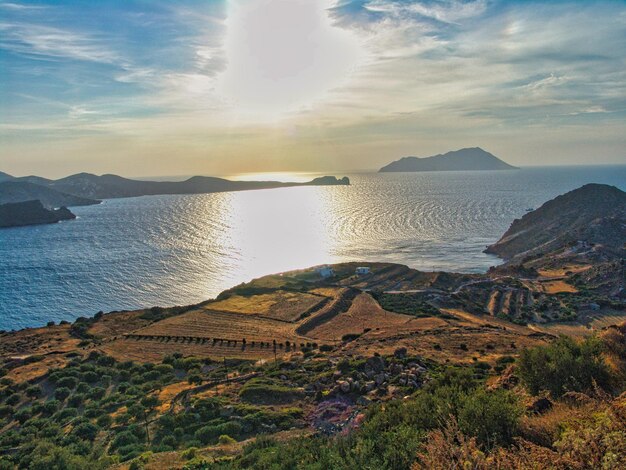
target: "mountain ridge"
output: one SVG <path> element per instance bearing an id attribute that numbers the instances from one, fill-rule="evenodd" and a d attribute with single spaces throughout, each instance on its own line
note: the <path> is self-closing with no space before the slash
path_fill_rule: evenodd
<path id="1" fill-rule="evenodd" d="M 348 177 L 339 178 L 332 176 L 319 177 L 303 183 L 270 181 L 234 181 L 216 177 L 202 176 L 194 176 L 182 181 L 151 181 L 135 180 L 111 174 L 97 175 L 83 172 L 55 180 L 50 180 L 36 176 L 16 177 L 3 173 L 0 176 L 0 185 L 11 183 L 16 184 L 21 183 L 21 196 L 8 195 L 10 186 L 0 186 L 0 202 L 19 202 L 34 199 L 39 199 L 48 206 L 96 204 L 102 199 L 132 197 L 167 194 L 201 194 L 206 193 L 275 188 L 298 186 L 323 185 L 350 185 Z M 64 195 L 52 198 L 50 193 L 50 199 L 59 200 L 66 196 L 70 196 L 86 199 L 91 201 L 66 202 L 58 204 L 53 204 L 40 194 L 43 190 L 38 188 L 45 188 L 49 191 L 55 191 Z"/>
<path id="2" fill-rule="evenodd" d="M 45 208 L 51 209 L 63 206 L 78 206 L 100 204 L 100 200 L 93 199 L 66 193 L 47 186 L 37 184 L 24 180 L 14 179 L 6 181 L 0 181 L 0 204 L 16 203 L 34 200 L 39 200 Z"/>

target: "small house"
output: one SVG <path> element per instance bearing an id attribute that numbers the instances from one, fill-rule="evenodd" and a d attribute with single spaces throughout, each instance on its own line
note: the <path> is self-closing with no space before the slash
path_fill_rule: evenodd
<path id="1" fill-rule="evenodd" d="M 324 278 L 328 278 L 334 276 L 334 270 L 329 266 L 323 266 L 316 269 L 316 270 L 321 277 Z"/>
<path id="2" fill-rule="evenodd" d="M 365 275 L 370 273 L 370 268 L 368 267 L 357 267 L 355 272 L 357 276 L 358 275 Z"/>

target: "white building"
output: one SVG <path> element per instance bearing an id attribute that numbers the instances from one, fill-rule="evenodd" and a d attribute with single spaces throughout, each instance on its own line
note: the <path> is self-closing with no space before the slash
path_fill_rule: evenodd
<path id="1" fill-rule="evenodd" d="M 316 269 L 316 270 L 321 277 L 323 278 L 327 278 L 331 277 L 335 275 L 334 270 L 329 266 L 323 266 Z"/>
<path id="2" fill-rule="evenodd" d="M 370 268 L 368 267 L 357 267 L 355 272 L 357 276 L 358 275 L 365 275 L 370 273 Z"/>

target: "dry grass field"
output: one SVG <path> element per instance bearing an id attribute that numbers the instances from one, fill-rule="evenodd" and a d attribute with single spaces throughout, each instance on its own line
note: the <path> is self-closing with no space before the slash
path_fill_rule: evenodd
<path id="1" fill-rule="evenodd" d="M 131 360 L 139 362 L 160 362 L 165 356 L 179 353 L 188 356 L 218 360 L 227 359 L 244 359 L 253 360 L 264 359 L 269 360 L 274 358 L 273 346 L 260 347 L 259 345 L 242 347 L 241 341 L 237 344 L 218 343 L 214 345 L 211 340 L 204 343 L 191 342 L 179 340 L 174 341 L 143 339 L 122 338 L 100 345 L 98 349 L 119 360 Z M 278 350 L 279 358 L 286 353 L 282 350 Z"/>
<path id="2" fill-rule="evenodd" d="M 88 330 L 88 333 L 98 338 L 103 338 L 125 334 L 146 326 L 150 324 L 149 320 L 141 318 L 145 311 L 140 309 L 139 311 L 121 312 L 116 312 L 105 315 L 99 321 L 94 323 Z"/>
<path id="3" fill-rule="evenodd" d="M 255 314 L 286 321 L 295 321 L 301 314 L 314 308 L 326 299 L 320 295 L 314 295 L 307 293 L 291 292 L 280 290 L 271 293 L 247 296 L 234 295 L 226 299 L 217 301 L 210 304 L 210 308 L 221 311 L 255 315 Z"/>
<path id="4" fill-rule="evenodd" d="M 498 358 L 505 355 L 516 355 L 522 348 L 539 344 L 545 343 L 547 337 L 540 335 L 535 336 L 531 334 L 521 335 L 513 331 L 499 330 L 484 326 L 471 327 L 450 323 L 440 327 L 424 324 L 421 329 L 384 335 L 368 333 L 343 347 L 341 352 L 354 355 L 370 355 L 376 353 L 383 355 L 393 354 L 396 349 L 402 347 L 407 348 L 408 353 L 421 356 L 441 362 L 462 363 L 470 363 L 474 361 L 482 361 L 493 363 Z"/>
<path id="5" fill-rule="evenodd" d="M 575 287 L 562 280 L 557 280 L 553 281 L 549 281 L 541 283 L 545 293 L 551 294 L 562 293 L 564 292 L 575 293 L 579 290 Z"/>
<path id="6" fill-rule="evenodd" d="M 70 336 L 70 324 L 39 328 L 31 328 L 0 335 L 0 357 L 27 357 L 33 355 L 42 355 L 57 352 L 68 352 L 76 349 L 80 340 Z"/>
<path id="7" fill-rule="evenodd" d="M 411 330 L 426 326 L 437 326 L 446 325 L 445 321 L 434 318 L 414 318 L 410 316 L 386 311 L 367 293 L 360 293 L 353 301 L 349 309 L 345 312 L 340 313 L 329 321 L 322 324 L 309 332 L 308 336 L 317 339 L 329 341 L 339 341 L 344 334 L 362 333 L 367 329 L 374 331 L 379 335 L 388 334 L 406 330 Z"/>
<path id="8" fill-rule="evenodd" d="M 198 309 L 162 320 L 135 331 L 130 335 L 102 344 L 99 348 L 117 358 L 124 358 L 136 360 L 153 361 L 159 360 L 166 355 L 178 352 L 188 355 L 218 359 L 227 358 L 254 359 L 269 359 L 274 357 L 273 341 L 277 342 L 277 355 L 281 356 L 294 352 L 294 346 L 286 347 L 287 343 L 296 344 L 295 351 L 299 350 L 301 344 L 309 342 L 309 338 L 298 335 L 294 332 L 295 325 L 291 323 L 252 315 L 211 310 L 205 306 Z"/>
<path id="9" fill-rule="evenodd" d="M 571 273 L 578 273 L 587 270 L 593 266 L 586 264 L 566 264 L 568 265 L 561 266 L 554 268 L 546 268 L 538 269 L 539 276 L 548 277 L 563 277 Z"/>
<path id="10" fill-rule="evenodd" d="M 229 312 L 218 311 L 206 308 L 202 308 L 157 322 L 144 328 L 134 331 L 135 334 L 143 335 L 170 336 L 181 336 L 211 339 L 216 338 L 238 341 L 242 341 L 245 337 L 247 342 L 272 342 L 272 340 L 283 341 L 292 339 L 296 336 L 293 332 L 293 325 L 287 322 Z"/>
<path id="11" fill-rule="evenodd" d="M 36 362 L 28 363 L 10 370 L 6 377 L 18 383 L 33 380 L 46 374 L 50 368 L 63 368 L 70 360 L 63 354 L 51 354 Z"/>

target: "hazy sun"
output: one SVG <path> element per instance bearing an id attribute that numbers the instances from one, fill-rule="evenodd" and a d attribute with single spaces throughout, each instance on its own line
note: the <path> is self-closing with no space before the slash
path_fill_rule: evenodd
<path id="1" fill-rule="evenodd" d="M 356 36 L 333 25 L 328 13 L 329 2 L 302 0 L 250 0 L 233 2 L 229 9 L 225 45 L 228 66 L 220 80 L 218 88 L 234 109 L 241 115 L 250 115 L 263 119 L 272 118 L 285 112 L 309 105 L 325 92 L 347 80 L 357 63 L 360 55 L 360 47 Z"/>

